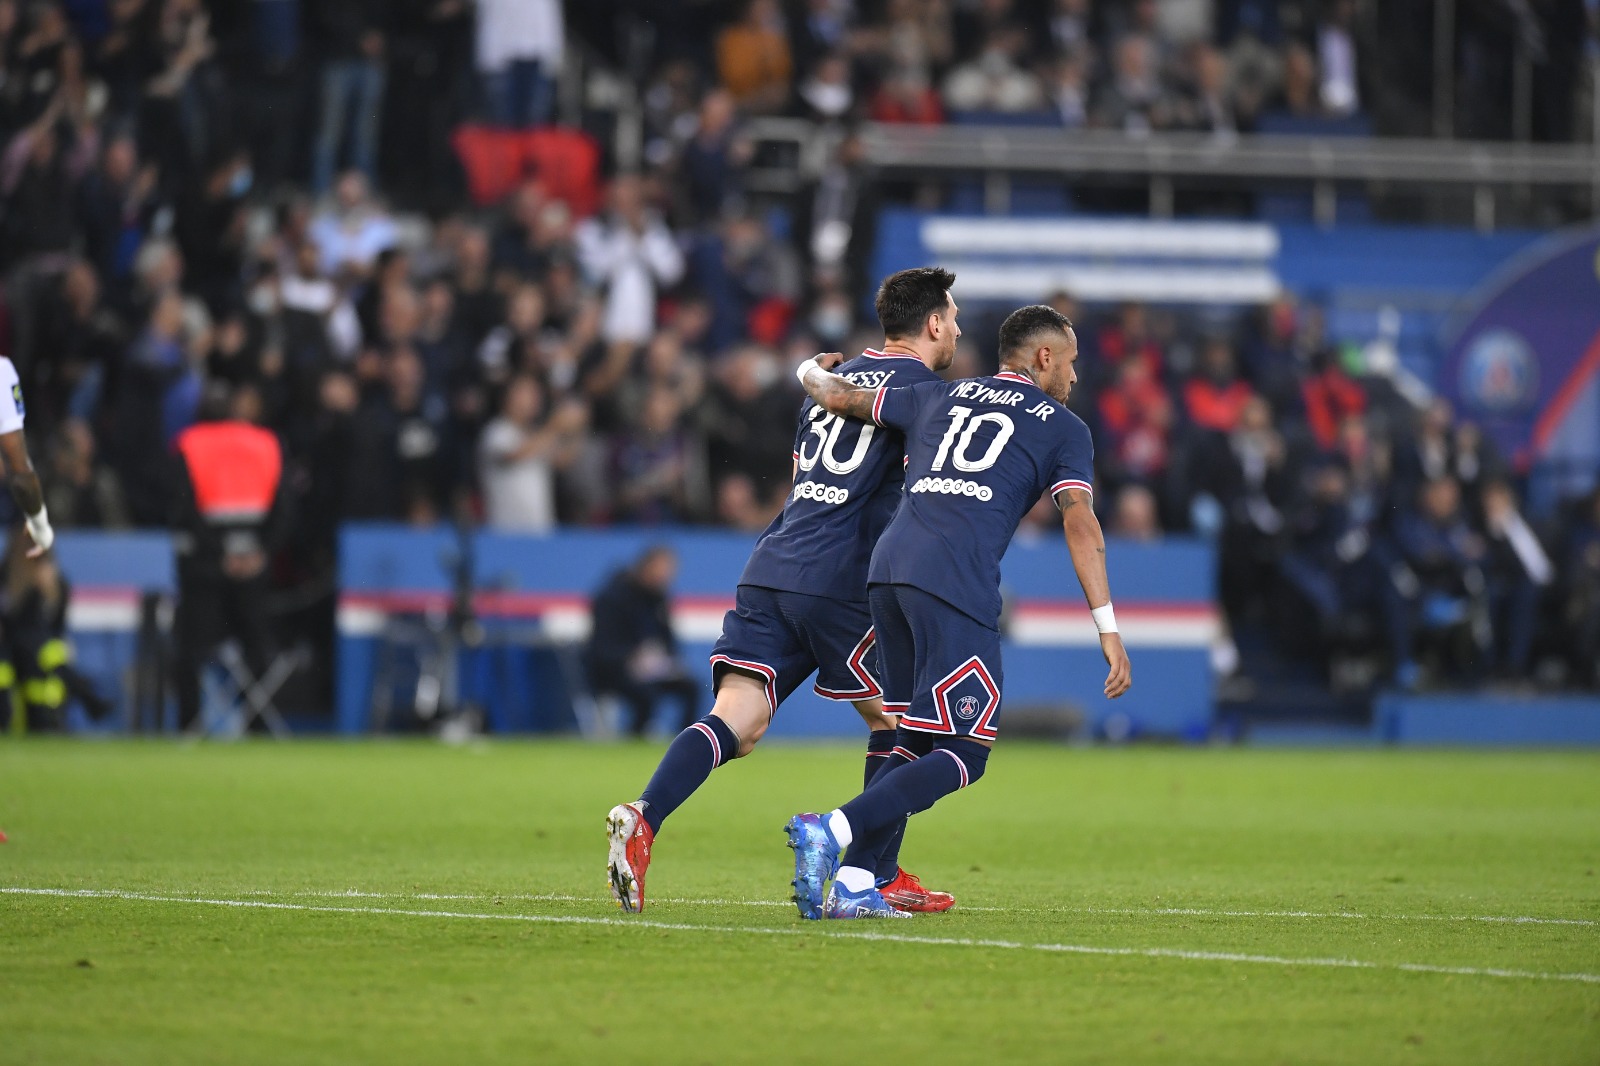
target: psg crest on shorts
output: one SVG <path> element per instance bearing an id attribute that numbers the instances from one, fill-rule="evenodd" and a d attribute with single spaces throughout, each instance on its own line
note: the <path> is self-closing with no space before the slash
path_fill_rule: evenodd
<path id="1" fill-rule="evenodd" d="M 970 720 L 976 717 L 979 711 L 979 702 L 975 697 L 968 695 L 960 698 L 957 702 L 955 712 L 958 717 L 964 720 Z"/>

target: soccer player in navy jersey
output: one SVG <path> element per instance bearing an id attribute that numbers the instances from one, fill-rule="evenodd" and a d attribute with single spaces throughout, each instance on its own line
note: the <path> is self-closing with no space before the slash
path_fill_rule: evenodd
<path id="1" fill-rule="evenodd" d="M 1015 310 L 1003 323 L 999 334 L 1001 370 L 990 377 L 883 388 L 865 387 L 807 360 L 796 372 L 818 406 L 839 417 L 864 418 L 904 434 L 907 460 L 905 500 L 872 552 L 868 600 L 879 647 L 885 709 L 901 713 L 896 742 L 889 761 L 861 795 L 826 815 L 798 814 L 785 827 L 795 858 L 796 901 L 802 918 L 910 917 L 889 905 L 875 887 L 876 857 L 906 817 L 979 780 L 999 729 L 1001 703 L 999 564 L 1022 518 L 1048 492 L 1062 511 L 1066 544 L 1098 629 L 1109 672 L 1103 688 L 1107 698 L 1119 698 L 1131 684 L 1130 664 L 1116 627 L 1110 597 L 1103 536 L 1092 507 L 1092 442 L 1086 425 L 1064 406 L 1076 377 L 1077 340 L 1069 319 L 1046 305 Z"/>
<path id="2" fill-rule="evenodd" d="M 728 613 L 711 661 L 716 701 L 711 712 L 675 737 L 637 802 L 620 804 L 608 814 L 608 878 L 613 894 L 625 912 L 641 911 L 652 844 L 663 820 L 687 800 L 717 766 L 750 753 L 767 729 L 778 706 L 814 671 L 818 676 L 813 690 L 827 699 L 852 702 L 869 727 L 866 781 L 887 765 L 896 734 L 894 719 L 884 713 L 871 616 L 866 603 L 867 570 L 873 547 L 902 497 L 904 457 L 902 433 L 861 417 L 843 418 L 807 400 L 802 408 L 794 446 L 795 482 L 782 512 L 759 539 L 739 582 L 734 610 Z M 955 275 L 938 268 L 918 268 L 893 274 L 880 285 L 875 305 L 886 339 L 882 350 L 869 350 L 838 368 L 845 379 L 869 390 L 940 381 L 935 372 L 950 366 L 960 332 L 950 291 Z M 948 893 L 930 892 L 898 866 L 898 831 L 890 826 L 872 878 L 892 904 L 920 911 L 947 910 L 955 901 Z"/>

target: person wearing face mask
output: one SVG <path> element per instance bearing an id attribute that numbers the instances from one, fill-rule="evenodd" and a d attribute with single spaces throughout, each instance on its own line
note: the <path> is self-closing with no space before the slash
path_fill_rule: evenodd
<path id="1" fill-rule="evenodd" d="M 833 54 L 821 58 L 798 87 L 797 95 L 802 116 L 822 121 L 834 121 L 846 117 L 854 103 L 854 92 L 851 84 L 849 62 L 843 54 Z"/>
<path id="2" fill-rule="evenodd" d="M 820 346 L 831 349 L 840 347 L 846 339 L 853 325 L 853 320 L 849 298 L 837 288 L 831 288 L 819 294 L 815 301 L 810 319 L 811 332 Z"/>

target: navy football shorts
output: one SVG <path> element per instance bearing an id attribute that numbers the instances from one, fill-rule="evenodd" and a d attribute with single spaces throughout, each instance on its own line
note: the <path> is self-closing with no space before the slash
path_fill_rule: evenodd
<path id="1" fill-rule="evenodd" d="M 900 727 L 913 731 L 991 741 L 996 738 L 1000 711 L 1002 674 L 999 634 L 932 594 L 910 586 L 886 584 L 869 587 L 869 600 L 878 646 L 880 675 L 883 681 L 885 712 L 901 714 Z"/>
<path id="2" fill-rule="evenodd" d="M 710 658 L 715 692 L 730 667 L 764 678 L 769 708 L 773 712 L 814 670 L 817 674 L 814 692 L 832 701 L 868 700 L 883 695 L 877 679 L 877 656 L 871 618 L 865 605 L 751 585 L 738 586 L 735 609 L 725 615 L 722 632 Z"/>

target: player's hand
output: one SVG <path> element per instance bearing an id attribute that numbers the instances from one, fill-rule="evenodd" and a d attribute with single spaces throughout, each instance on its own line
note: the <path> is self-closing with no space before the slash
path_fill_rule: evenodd
<path id="1" fill-rule="evenodd" d="M 1115 632 L 1100 634 L 1100 643 L 1103 654 L 1110 668 L 1104 687 L 1106 698 L 1115 699 L 1126 693 L 1131 686 L 1131 664 L 1119 634 Z"/>
<path id="2" fill-rule="evenodd" d="M 818 365 L 823 369 L 827 371 L 831 371 L 842 364 L 845 360 L 844 356 L 840 353 L 834 352 L 818 354 L 815 358 Z"/>

